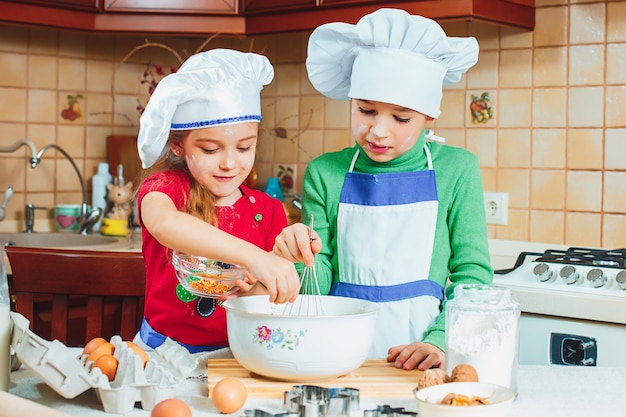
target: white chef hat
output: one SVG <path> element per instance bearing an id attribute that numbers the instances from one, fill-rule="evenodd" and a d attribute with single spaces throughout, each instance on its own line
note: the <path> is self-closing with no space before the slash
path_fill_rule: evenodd
<path id="1" fill-rule="evenodd" d="M 333 99 L 346 100 L 352 98 L 378 101 L 403 106 L 435 118 L 439 117 L 443 85 L 458 82 L 466 71 L 478 61 L 478 44 L 475 38 L 448 37 L 440 26 L 433 20 L 410 14 L 403 10 L 383 8 L 361 18 L 356 25 L 338 22 L 325 24 L 315 29 L 309 39 L 306 65 L 310 81 L 319 92 Z"/>
<path id="2" fill-rule="evenodd" d="M 171 74 L 161 79 L 153 93 L 140 119 L 140 128 L 138 138 L 138 150 L 144 168 L 150 167 L 164 154 L 170 130 L 185 130 L 248 122 L 257 122 L 261 121 L 260 100 L 260 93 L 263 87 L 271 82 L 274 75 L 273 68 L 266 56 L 227 49 L 216 49 L 196 54 L 187 59 L 176 73 Z"/>

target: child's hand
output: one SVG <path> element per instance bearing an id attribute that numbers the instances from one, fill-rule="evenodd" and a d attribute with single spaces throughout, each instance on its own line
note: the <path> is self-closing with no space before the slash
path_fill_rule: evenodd
<path id="1" fill-rule="evenodd" d="M 419 342 L 413 342 L 413 344 L 396 346 L 389 349 L 387 360 L 389 362 L 395 362 L 395 367 L 410 370 L 417 368 L 422 371 L 432 368 L 440 368 L 445 369 L 445 353 L 435 346 L 427 343 Z"/>
<path id="2" fill-rule="evenodd" d="M 269 301 L 278 304 L 295 301 L 300 289 L 300 280 L 293 262 L 289 261 L 270 252 L 263 252 L 260 256 L 256 257 L 252 263 L 247 266 L 247 275 L 250 283 L 257 283 L 257 288 L 261 283 L 269 295 Z"/>
<path id="3" fill-rule="evenodd" d="M 303 262 L 308 266 L 313 266 L 314 262 L 314 254 L 320 252 L 321 248 L 321 242 L 316 232 L 312 230 L 312 235 L 309 234 L 309 227 L 302 223 L 296 223 L 283 229 L 281 233 L 276 238 L 273 250 L 275 254 L 284 258 L 292 262 Z"/>

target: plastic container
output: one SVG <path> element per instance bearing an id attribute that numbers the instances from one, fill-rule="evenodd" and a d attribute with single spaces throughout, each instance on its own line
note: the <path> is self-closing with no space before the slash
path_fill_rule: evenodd
<path id="1" fill-rule="evenodd" d="M 8 282 L 2 253 L 0 253 L 0 390 L 4 391 L 8 391 L 10 376 L 10 365 L 11 361 L 10 352 L 11 325 L 10 312 L 10 299 L 8 287 Z"/>
<path id="2" fill-rule="evenodd" d="M 454 298 L 446 303 L 446 364 L 448 375 L 458 364 L 470 364 L 476 369 L 479 381 L 504 386 L 517 392 L 516 374 L 518 359 L 520 305 L 514 301 L 508 288 L 489 285 L 468 284 L 455 287 Z"/>
<path id="3" fill-rule="evenodd" d="M 271 177 L 267 179 L 267 184 L 265 189 L 265 193 L 276 199 L 280 200 L 281 202 L 284 201 L 284 195 L 282 190 L 280 186 L 279 179 L 276 177 Z"/>
<path id="4" fill-rule="evenodd" d="M 98 171 L 92 178 L 92 209 L 101 208 L 103 215 L 108 202 L 107 197 L 108 192 L 107 187 L 108 184 L 112 183 L 112 176 L 109 170 L 109 164 L 105 162 L 98 163 Z M 92 230 L 99 231 L 101 227 L 101 219 L 93 225 Z"/>

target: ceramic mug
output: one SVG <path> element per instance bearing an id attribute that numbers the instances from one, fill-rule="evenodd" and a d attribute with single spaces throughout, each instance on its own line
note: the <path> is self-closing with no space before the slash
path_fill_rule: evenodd
<path id="1" fill-rule="evenodd" d="M 81 214 L 81 204 L 59 204 L 55 206 L 55 224 L 58 231 L 63 232 L 77 232 L 79 228 L 79 221 Z"/>

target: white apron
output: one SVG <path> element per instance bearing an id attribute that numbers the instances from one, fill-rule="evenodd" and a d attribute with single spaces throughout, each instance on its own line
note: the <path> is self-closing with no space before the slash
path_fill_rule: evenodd
<path id="1" fill-rule="evenodd" d="M 424 145 L 428 161 L 428 170 L 423 171 L 374 174 L 356 173 L 352 172 L 359 154 L 358 149 L 355 154 L 341 192 L 338 213 L 338 243 L 339 281 L 333 284 L 329 294 L 364 299 L 379 303 L 375 341 L 368 357 L 375 358 L 385 358 L 390 347 L 422 340 L 425 332 L 439 313 L 440 302 L 443 298 L 443 287 L 436 282 L 428 280 L 434 242 L 438 208 L 437 187 L 429 148 Z"/>

